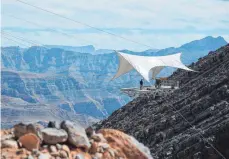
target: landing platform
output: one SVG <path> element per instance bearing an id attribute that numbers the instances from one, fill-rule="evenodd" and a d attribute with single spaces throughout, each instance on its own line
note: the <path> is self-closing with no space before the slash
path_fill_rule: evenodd
<path id="1" fill-rule="evenodd" d="M 127 95 L 133 98 L 135 98 L 141 96 L 152 96 L 152 94 L 154 98 L 159 97 L 157 96 L 162 96 L 172 92 L 177 89 L 179 89 L 179 87 L 177 86 L 173 87 L 169 86 L 163 86 L 163 85 L 159 88 L 155 88 L 155 86 L 144 86 L 143 89 L 139 90 L 141 89 L 136 87 L 128 88 L 122 88 L 121 91 Z"/>

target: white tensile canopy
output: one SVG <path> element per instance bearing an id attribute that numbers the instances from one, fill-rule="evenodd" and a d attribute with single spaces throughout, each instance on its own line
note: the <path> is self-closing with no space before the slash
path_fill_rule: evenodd
<path id="1" fill-rule="evenodd" d="M 171 67 L 183 69 L 188 71 L 192 71 L 194 70 L 190 69 L 184 65 L 181 61 L 181 53 L 177 53 L 172 55 L 162 56 L 144 56 L 132 55 L 120 52 L 117 52 L 119 57 L 119 66 L 118 70 L 116 74 L 112 79 L 115 79 L 121 76 L 122 75 L 127 73 L 134 69 L 146 80 L 147 80 L 149 83 L 150 79 L 155 79 L 162 69 L 166 67 Z"/>

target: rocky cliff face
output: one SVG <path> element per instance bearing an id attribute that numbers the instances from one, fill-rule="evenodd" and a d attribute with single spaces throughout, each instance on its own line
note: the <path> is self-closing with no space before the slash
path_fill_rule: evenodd
<path id="1" fill-rule="evenodd" d="M 92 56 L 94 55 L 73 52 L 60 49 L 43 49 L 39 47 L 34 47 L 27 50 L 23 50 L 17 47 L 2 48 L 2 68 L 1 73 L 2 79 L 1 83 L 2 89 L 1 93 L 3 96 L 2 105 L 8 107 L 4 107 L 4 113 L 9 109 L 9 105 L 14 103 L 18 106 L 12 105 L 10 106 L 11 110 L 3 114 L 4 121 L 8 121 L 11 112 L 13 117 L 16 113 L 13 113 L 13 107 L 17 107 L 19 111 L 19 105 L 33 105 L 33 108 L 39 109 L 39 105 L 48 105 L 57 108 L 59 110 L 73 114 L 82 114 L 82 116 L 90 116 L 96 120 L 106 117 L 116 109 L 127 102 L 129 98 L 125 96 L 119 98 L 119 93 L 115 92 L 118 90 L 117 86 L 112 85 L 120 81 L 117 81 L 111 85 L 109 81 L 115 71 L 115 66 L 117 66 L 117 59 L 115 54 Z M 4 101 L 9 101 L 9 99 L 18 103 L 12 102 L 5 103 Z M 129 77 L 125 77 L 121 81 L 127 81 Z M 20 111 L 25 112 L 24 107 L 22 107 Z M 81 124 L 88 126 L 85 122 Z M 1 126 L 5 126 L 3 122 Z M 39 116 L 37 120 L 41 119 Z"/>
<path id="2" fill-rule="evenodd" d="M 170 78 L 181 80 L 181 88 L 175 91 L 170 95 L 156 99 L 149 97 L 137 98 L 115 112 L 107 119 L 96 126 L 99 128 L 103 127 L 110 128 L 114 128 L 122 130 L 127 133 L 132 135 L 149 147 L 154 158 L 163 159 L 188 159 L 192 158 L 199 159 L 214 159 L 229 158 L 229 148 L 228 144 L 229 138 L 229 58 L 229 45 L 227 45 L 214 52 L 210 52 L 207 56 L 201 58 L 195 63 L 190 66 L 190 67 L 199 72 L 185 72 L 180 70 L 175 72 Z"/>
<path id="3" fill-rule="evenodd" d="M 10 109 L 4 106 L 4 112 L 3 116 L 4 121 L 8 121 L 9 117 L 18 114 L 29 114 L 26 110 L 21 109 L 18 105 L 27 105 L 33 109 L 39 110 L 39 106 L 46 105 L 59 111 L 59 114 L 67 114 L 62 112 L 74 113 L 93 117 L 93 119 L 101 119 L 107 117 L 115 110 L 128 103 L 131 99 L 120 92 L 120 88 L 127 87 L 134 87 L 138 86 L 140 77 L 135 71 L 114 81 L 110 81 L 117 70 L 118 64 L 118 60 L 116 54 L 112 53 L 108 50 L 97 50 L 96 52 L 92 46 L 79 47 L 57 46 L 48 46 L 46 47 L 33 47 L 24 49 L 17 47 L 10 47 L 2 48 L 2 58 L 1 69 L 2 80 L 1 84 L 2 88 L 1 92 L 3 96 L 2 105 L 7 107 L 11 104 Z M 183 52 L 183 61 L 188 64 L 207 54 L 210 50 L 214 50 L 226 43 L 225 39 L 208 37 L 203 39 L 189 43 L 179 48 L 170 48 L 158 51 L 133 52 L 126 50 L 122 51 L 132 54 L 151 55 L 165 55 L 179 52 Z M 88 53 L 97 52 L 110 52 L 107 54 L 103 54 L 93 55 Z M 167 70 L 161 74 L 165 75 L 174 70 Z M 42 120 L 37 113 L 33 115 Z M 45 112 L 42 109 L 38 112 Z M 13 110 L 17 107 L 17 112 Z M 7 103 L 3 101 L 12 101 Z M 16 102 L 18 104 L 12 104 Z"/>

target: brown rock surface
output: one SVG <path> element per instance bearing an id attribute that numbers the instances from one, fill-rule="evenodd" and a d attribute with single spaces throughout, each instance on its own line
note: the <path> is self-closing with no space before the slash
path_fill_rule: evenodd
<path id="1" fill-rule="evenodd" d="M 113 149 L 116 151 L 115 155 L 119 157 L 121 157 L 125 159 L 130 159 L 134 158 L 139 159 L 147 159 L 149 158 L 147 154 L 141 151 L 137 146 L 132 140 L 131 137 L 120 131 L 112 129 L 103 129 L 99 130 L 99 133 L 103 134 L 103 135 L 112 149 Z M 108 154 L 109 153 L 105 153 L 106 157 Z"/>
<path id="2" fill-rule="evenodd" d="M 28 150 L 30 150 L 30 151 L 34 149 L 39 149 L 40 143 L 40 139 L 35 135 L 31 133 L 24 135 L 19 138 L 19 141 L 22 145 L 24 147 Z"/>

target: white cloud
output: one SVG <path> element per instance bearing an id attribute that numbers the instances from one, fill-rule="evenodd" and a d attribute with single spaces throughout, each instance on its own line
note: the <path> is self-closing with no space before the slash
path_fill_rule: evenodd
<path id="1" fill-rule="evenodd" d="M 46 9 L 78 21 L 100 28 L 117 28 L 120 30 L 107 30 L 112 31 L 119 35 L 132 39 L 141 43 L 145 43 L 155 48 L 163 48 L 169 46 L 178 46 L 185 42 L 186 42 L 209 35 L 214 35 L 223 36 L 228 39 L 229 9 L 229 2 L 217 0 L 141 0 L 143 1 L 135 0 L 117 0 L 113 1 L 109 0 L 77 0 L 79 1 L 69 0 L 65 1 L 61 0 L 35 1 L 37 0 L 22 0 L 29 3 Z M 16 32 L 15 28 L 36 29 L 42 29 L 40 27 L 2 15 L 2 28 L 14 27 L 14 31 L 13 34 L 21 34 L 27 37 L 38 39 L 48 44 L 57 44 L 76 45 L 96 43 L 99 48 L 123 48 L 146 49 L 146 47 L 118 39 L 109 35 L 105 35 L 98 31 L 90 29 L 87 27 L 36 9 L 13 0 L 2 0 L 2 10 L 4 13 L 14 15 L 21 18 L 38 23 L 45 27 L 50 27 L 63 30 L 70 29 L 83 29 L 82 32 L 77 32 L 76 36 L 84 40 L 77 40 L 74 38 L 69 38 L 60 34 L 55 33 L 47 33 L 43 31 L 33 30 L 40 36 L 32 36 L 34 33 Z M 142 29 L 143 33 L 137 29 Z M 151 31 L 147 32 L 150 28 Z"/>

